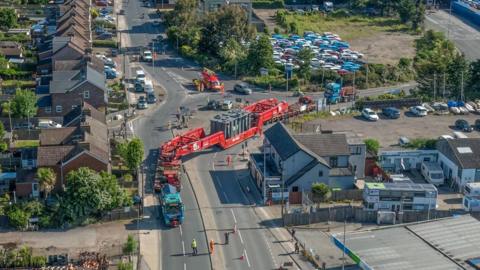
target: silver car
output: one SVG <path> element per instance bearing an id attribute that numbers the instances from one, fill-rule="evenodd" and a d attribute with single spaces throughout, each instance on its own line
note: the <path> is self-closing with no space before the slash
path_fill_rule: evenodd
<path id="1" fill-rule="evenodd" d="M 252 90 L 248 85 L 249 84 L 243 83 L 239 83 L 234 86 L 234 91 L 245 95 L 249 95 L 252 94 L 253 91 Z"/>

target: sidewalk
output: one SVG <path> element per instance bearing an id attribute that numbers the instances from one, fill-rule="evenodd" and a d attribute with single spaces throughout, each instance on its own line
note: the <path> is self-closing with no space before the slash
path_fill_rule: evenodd
<path id="1" fill-rule="evenodd" d="M 145 269 L 139 269 L 142 270 L 154 270 L 161 269 L 162 265 L 162 259 L 160 246 L 161 240 L 161 235 L 160 226 L 157 219 L 157 200 L 155 196 L 150 194 L 144 198 L 144 213 L 138 225 L 140 253 L 143 257 L 146 264 Z"/>

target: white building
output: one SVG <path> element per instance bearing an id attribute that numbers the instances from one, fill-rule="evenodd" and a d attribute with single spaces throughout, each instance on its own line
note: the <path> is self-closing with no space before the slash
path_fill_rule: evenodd
<path id="1" fill-rule="evenodd" d="M 476 138 L 462 138 L 460 139 L 448 140 L 442 139 L 437 142 L 437 149 L 439 153 L 438 162 L 443 170 L 446 178 L 446 183 L 459 190 L 463 190 L 466 183 L 476 182 L 480 182 L 480 139 Z"/>

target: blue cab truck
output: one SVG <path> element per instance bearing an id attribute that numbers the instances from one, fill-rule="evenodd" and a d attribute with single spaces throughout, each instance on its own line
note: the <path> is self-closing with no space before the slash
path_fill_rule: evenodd
<path id="1" fill-rule="evenodd" d="M 169 184 L 165 184 L 162 189 L 160 199 L 161 206 L 161 210 L 165 224 L 168 226 L 175 227 L 183 223 L 184 219 L 184 206 L 180 194 L 175 187 Z"/>
<path id="2" fill-rule="evenodd" d="M 332 82 L 327 84 L 326 87 L 324 94 L 327 104 L 335 104 L 341 102 L 346 102 L 353 101 L 357 96 L 357 91 L 352 86 L 344 87 L 343 88 L 341 84 Z"/>

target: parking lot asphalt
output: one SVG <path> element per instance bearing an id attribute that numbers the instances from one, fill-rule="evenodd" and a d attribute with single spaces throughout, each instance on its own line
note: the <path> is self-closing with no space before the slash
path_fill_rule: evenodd
<path id="1" fill-rule="evenodd" d="M 398 140 L 402 135 L 410 139 L 419 138 L 437 138 L 442 135 L 451 135 L 455 131 L 454 124 L 457 119 L 464 119 L 468 121 L 470 125 L 474 124 L 475 120 L 480 119 L 480 115 L 475 114 L 461 115 L 429 115 L 425 117 L 416 117 L 403 110 L 399 119 L 386 119 L 383 115 L 379 114 L 380 120 L 373 122 L 368 121 L 360 116 L 345 116 L 331 117 L 324 119 L 317 119 L 304 123 L 303 128 L 303 132 L 313 132 L 319 125 L 321 130 L 341 131 L 343 132 L 347 131 L 355 133 L 363 139 L 373 138 L 379 141 L 383 150 L 394 149 L 399 149 Z M 480 138 L 480 131 L 474 130 L 473 132 L 465 133 L 468 137 L 475 138 Z"/>

